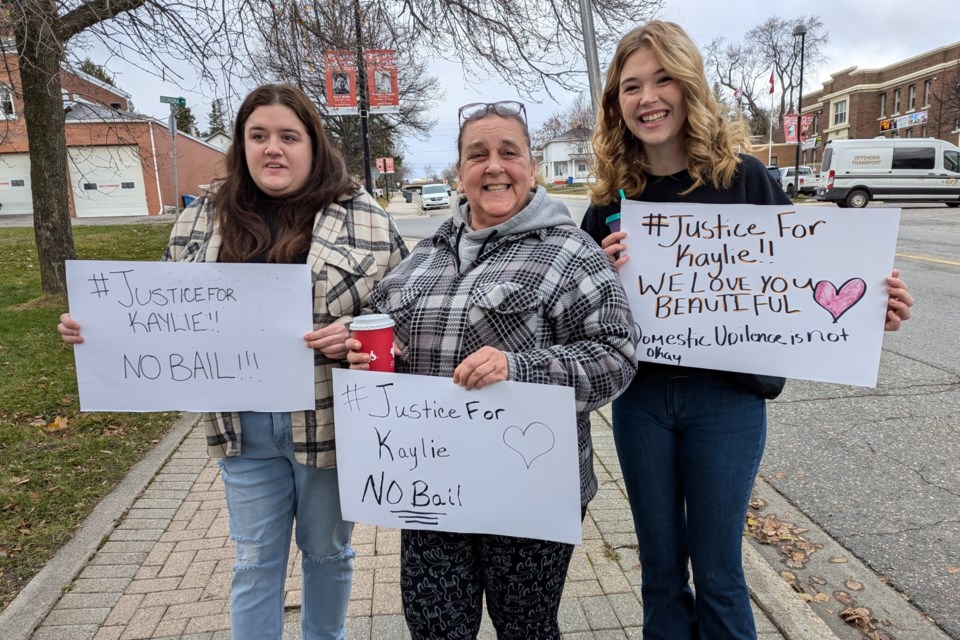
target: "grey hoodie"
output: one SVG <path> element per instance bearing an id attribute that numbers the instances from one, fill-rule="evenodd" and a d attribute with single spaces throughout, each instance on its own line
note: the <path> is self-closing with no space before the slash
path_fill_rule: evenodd
<path id="1" fill-rule="evenodd" d="M 548 196 L 543 186 L 538 186 L 531 194 L 531 198 L 525 207 L 515 215 L 501 224 L 477 231 L 472 230 L 470 223 L 471 217 L 469 204 L 463 196 L 453 211 L 452 219 L 454 230 L 460 236 L 456 247 L 460 260 L 460 273 L 466 272 L 478 258 L 483 248 L 495 239 L 545 228 L 553 228 L 563 226 L 576 226 L 565 204 Z"/>

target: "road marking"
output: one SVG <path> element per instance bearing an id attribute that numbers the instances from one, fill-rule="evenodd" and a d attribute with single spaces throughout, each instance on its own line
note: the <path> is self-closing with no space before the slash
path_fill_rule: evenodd
<path id="1" fill-rule="evenodd" d="M 954 266 L 960 266 L 960 262 L 955 261 L 932 258 L 924 256 L 913 255 L 911 254 L 895 253 L 895 256 L 903 258 L 912 259 L 920 261 L 929 262 Z"/>

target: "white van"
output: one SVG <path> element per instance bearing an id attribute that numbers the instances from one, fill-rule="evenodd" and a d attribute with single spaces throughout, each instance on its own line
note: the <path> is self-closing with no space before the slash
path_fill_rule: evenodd
<path id="1" fill-rule="evenodd" d="M 824 150 L 816 196 L 819 201 L 834 202 L 841 207 L 863 208 L 872 200 L 904 202 L 942 202 L 951 207 L 960 207 L 960 149 L 948 142 L 931 138 L 878 138 L 837 140 L 829 141 Z"/>
<path id="2" fill-rule="evenodd" d="M 437 183 L 423 185 L 421 190 L 422 200 L 422 205 L 425 210 L 433 208 L 446 208 L 450 206 L 449 191 L 447 185 Z"/>

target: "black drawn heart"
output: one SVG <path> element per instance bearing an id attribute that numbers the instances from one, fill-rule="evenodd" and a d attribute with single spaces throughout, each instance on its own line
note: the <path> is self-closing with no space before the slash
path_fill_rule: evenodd
<path id="1" fill-rule="evenodd" d="M 512 426 L 508 427 L 503 434 L 503 441 L 507 447 L 519 454 L 524 461 L 528 470 L 535 460 L 551 451 L 555 444 L 555 437 L 551 429 L 545 424 L 538 422 L 534 422 L 523 428 Z"/>

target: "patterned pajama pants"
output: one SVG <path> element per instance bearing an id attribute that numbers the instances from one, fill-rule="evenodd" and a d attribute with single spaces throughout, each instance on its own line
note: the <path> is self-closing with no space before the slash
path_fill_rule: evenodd
<path id="1" fill-rule="evenodd" d="M 476 638 L 481 623 L 483 595 L 499 640 L 559 640 L 558 611 L 566 575 L 573 551 L 573 545 L 547 541 L 492 535 L 403 530 L 401 553 L 401 589 L 405 619 L 414 640 L 455 640 Z"/>

